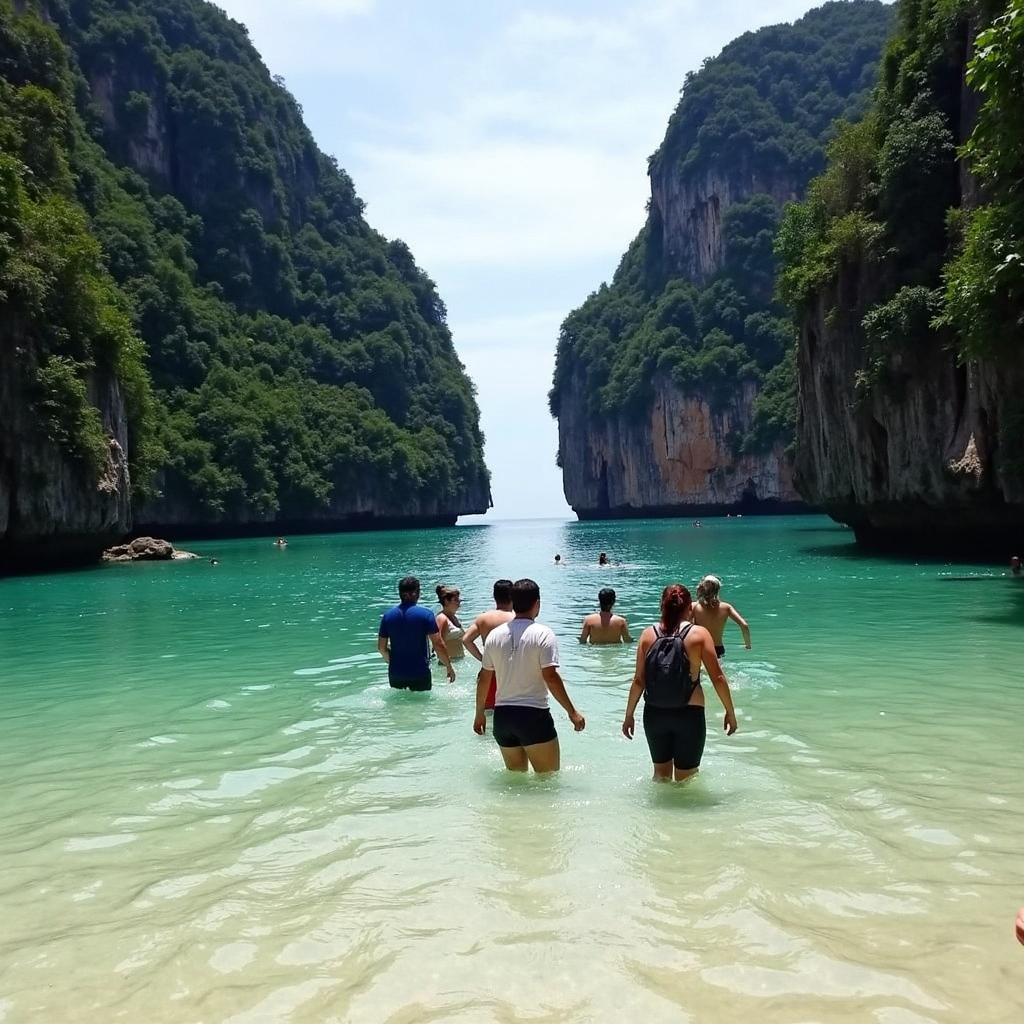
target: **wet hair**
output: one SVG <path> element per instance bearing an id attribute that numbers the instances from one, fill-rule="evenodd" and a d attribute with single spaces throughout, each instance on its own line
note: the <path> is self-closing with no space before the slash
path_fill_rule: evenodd
<path id="1" fill-rule="evenodd" d="M 604 588 L 599 592 L 598 599 L 601 610 L 610 612 L 616 601 L 616 593 L 614 589 L 610 588 Z"/>
<path id="2" fill-rule="evenodd" d="M 599 561 L 607 562 L 608 558 L 607 553 L 602 551 L 599 555 Z"/>
<path id="3" fill-rule="evenodd" d="M 697 599 L 704 605 L 710 608 L 718 608 L 720 597 L 721 582 L 719 578 L 710 574 L 703 577 L 697 587 Z"/>
<path id="4" fill-rule="evenodd" d="M 512 589 L 512 600 L 513 610 L 518 614 L 524 614 L 530 611 L 540 598 L 540 589 L 537 583 L 531 579 L 525 578 L 514 582 Z"/>
<path id="5" fill-rule="evenodd" d="M 398 588 L 399 596 L 404 599 L 407 596 L 418 596 L 421 589 L 419 579 L 410 575 L 403 578 L 399 581 Z"/>
<path id="6" fill-rule="evenodd" d="M 460 595 L 460 590 L 456 587 L 451 587 L 444 584 L 439 584 L 435 589 L 438 600 L 442 606 Z"/>
<path id="7" fill-rule="evenodd" d="M 493 598 L 496 604 L 506 604 L 510 603 L 512 599 L 513 585 L 512 581 L 507 579 L 500 579 L 494 582 L 493 591 Z"/>
<path id="8" fill-rule="evenodd" d="M 680 584 L 674 584 L 666 587 L 663 591 L 661 599 L 661 622 L 669 633 L 675 632 L 688 615 L 692 604 L 692 598 L 688 589 Z"/>
<path id="9" fill-rule="evenodd" d="M 554 558 L 555 563 L 556 562 L 560 562 L 561 560 L 561 556 L 560 554 L 556 554 Z"/>

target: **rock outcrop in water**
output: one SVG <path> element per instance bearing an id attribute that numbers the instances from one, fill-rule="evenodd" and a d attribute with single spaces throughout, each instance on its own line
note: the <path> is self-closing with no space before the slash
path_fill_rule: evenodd
<path id="1" fill-rule="evenodd" d="M 161 534 L 246 532 L 453 523 L 459 514 L 486 511 L 491 501 L 475 397 L 447 330 L 445 306 L 403 242 L 383 238 L 367 224 L 350 178 L 314 144 L 295 101 L 262 64 L 243 27 L 203 0 L 99 0 L 95 3 L 26 5 L 0 0 L 0 118 L 5 150 L 0 156 L 0 288 L 6 303 L 0 378 L 4 434 L 0 444 L 0 562 L 93 557 L 136 523 Z"/>
<path id="2" fill-rule="evenodd" d="M 875 105 L 864 121 L 839 137 L 827 173 L 811 187 L 809 200 L 787 216 L 783 287 L 800 315 L 798 433 L 796 479 L 801 494 L 852 528 L 861 542 L 903 550 L 988 553 L 1002 560 L 1024 545 L 1024 274 L 1015 262 L 1024 230 L 1020 192 L 1024 178 L 1024 145 L 1018 87 L 995 76 L 986 80 L 989 102 L 983 107 L 964 76 L 986 13 L 998 15 L 1000 7 L 963 2 L 949 17 L 906 4 Z M 997 20 L 984 50 L 1016 75 L 1024 64 L 1024 33 L 1013 34 L 1008 21 Z M 1008 164 L 992 173 L 994 147 Z M 968 160 L 957 157 L 971 138 Z"/>
<path id="3" fill-rule="evenodd" d="M 689 77 L 660 149 L 650 160 L 651 198 L 646 226 L 623 259 L 613 280 L 564 321 L 550 406 L 559 423 L 559 456 L 566 498 L 581 518 L 640 515 L 677 515 L 742 508 L 751 511 L 786 511 L 804 507 L 793 486 L 792 449 L 795 421 L 794 325 L 774 296 L 773 240 L 783 205 L 799 197 L 825 160 L 823 146 L 836 116 L 854 116 L 864 108 L 890 21 L 890 7 L 868 1 L 827 4 L 796 22 L 746 34 Z"/>

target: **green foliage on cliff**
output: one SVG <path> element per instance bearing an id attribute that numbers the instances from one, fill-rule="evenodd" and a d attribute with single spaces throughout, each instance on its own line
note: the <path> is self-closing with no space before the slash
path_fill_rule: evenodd
<path id="1" fill-rule="evenodd" d="M 134 475 L 145 479 L 154 450 L 147 440 L 151 402 L 139 341 L 133 331 L 122 297 L 104 265 L 100 246 L 90 232 L 85 214 L 76 200 L 69 162 L 75 122 L 71 76 L 65 50 L 55 32 L 35 17 L 16 17 L 9 0 L 0 3 L 0 282 L 4 343 L 21 351 L 19 387 L 31 398 L 43 436 L 59 445 L 95 479 L 107 461 L 108 442 L 99 410 L 89 397 L 89 384 L 113 375 L 121 380 L 134 439 L 129 454 Z"/>
<path id="2" fill-rule="evenodd" d="M 792 437 L 795 414 L 794 328 L 786 310 L 775 299 L 776 260 L 774 247 L 780 216 L 779 197 L 798 194 L 824 165 L 824 148 L 837 118 L 856 116 L 864 108 L 877 73 L 877 64 L 890 24 L 890 8 L 870 0 L 828 4 L 795 22 L 745 34 L 688 77 L 662 146 L 651 158 L 651 175 L 687 186 L 711 174 L 741 196 L 722 215 L 723 263 L 709 280 L 694 284 L 672 262 L 661 211 L 652 205 L 647 224 L 624 257 L 610 285 L 603 285 L 562 323 L 550 407 L 557 418 L 568 382 L 580 377 L 589 414 L 643 416 L 649 407 L 655 383 L 666 378 L 685 391 L 707 397 L 715 406 L 723 405 L 744 381 L 760 386 L 752 425 L 736 443 L 747 450 L 762 450 Z"/>
<path id="3" fill-rule="evenodd" d="M 963 355 L 997 354 L 1019 339 L 1024 320 L 1024 9 L 1023 0 L 901 0 L 898 29 L 883 59 L 884 72 L 871 109 L 863 121 L 846 127 L 830 148 L 828 169 L 811 184 L 806 202 L 788 209 L 778 241 L 782 295 L 798 313 L 805 312 L 836 284 L 845 270 L 865 287 L 855 294 L 829 298 L 840 303 L 831 316 L 854 317 L 865 348 L 865 366 L 857 385 L 865 391 L 884 381 L 888 356 L 911 347 L 926 351 L 950 344 L 944 328 L 953 328 L 953 341 Z M 981 96 L 976 122 L 962 92 L 965 66 L 969 85 Z M 977 184 L 962 185 L 961 160 L 977 175 Z"/>
<path id="4" fill-rule="evenodd" d="M 443 303 L 403 242 L 387 240 L 367 226 L 350 178 L 315 146 L 293 98 L 266 70 L 242 27 L 202 0 L 58 0 L 47 7 L 69 56 L 74 78 L 63 90 L 76 108 L 67 112 L 66 190 L 73 188 L 87 215 L 94 254 L 102 251 L 119 296 L 123 330 L 143 343 L 155 396 L 155 423 L 150 435 L 165 454 L 156 480 L 168 498 L 192 520 L 314 517 L 334 501 L 401 512 L 421 501 L 455 512 L 488 491 L 474 393 L 452 346 Z M 51 35 L 31 13 L 15 19 L 24 31 Z M 52 131 L 37 135 L 43 150 Z"/>

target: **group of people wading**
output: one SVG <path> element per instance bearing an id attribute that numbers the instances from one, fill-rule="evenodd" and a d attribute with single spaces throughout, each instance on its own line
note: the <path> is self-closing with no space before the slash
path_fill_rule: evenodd
<path id="1" fill-rule="evenodd" d="M 377 648 L 388 665 L 389 685 L 397 690 L 430 691 L 429 643 L 451 681 L 455 680 L 454 662 L 468 653 L 482 664 L 477 675 L 474 731 L 481 736 L 487 732 L 488 711 L 492 713 L 491 729 L 508 771 L 547 773 L 560 769 L 560 743 L 549 707 L 549 695 L 564 709 L 575 731 L 583 731 L 587 722 L 572 702 L 559 671 L 559 643 L 552 629 L 538 621 L 542 600 L 538 584 L 530 579 L 496 581 L 493 590 L 495 608 L 479 615 L 467 629 L 459 619 L 460 590 L 442 585 L 436 588 L 440 609 L 436 614 L 419 604 L 421 591 L 419 579 L 408 575 L 398 583 L 400 603 L 381 616 Z M 685 585 L 671 584 L 662 592 L 659 622 L 642 631 L 621 732 L 630 740 L 634 737 L 636 705 L 644 698 L 643 724 L 657 780 L 683 780 L 698 772 L 706 738 L 705 701 L 700 679 L 704 667 L 725 710 L 723 729 L 728 736 L 736 732 L 737 724 L 730 688 L 721 664 L 723 629 L 730 618 L 740 626 L 747 649 L 751 646 L 749 626 L 732 606 L 720 600 L 720 580 L 709 575 L 699 583 L 696 605 Z M 599 592 L 600 611 L 584 618 L 580 643 L 607 644 L 631 642 L 627 620 L 613 612 L 616 596 L 610 587 Z"/>

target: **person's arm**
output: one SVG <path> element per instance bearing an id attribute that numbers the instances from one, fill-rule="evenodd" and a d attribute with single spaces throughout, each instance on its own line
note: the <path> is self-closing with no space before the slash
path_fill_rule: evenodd
<path id="1" fill-rule="evenodd" d="M 591 624 L 588 616 L 584 618 L 579 639 L 580 644 L 586 644 L 590 638 L 591 632 Z"/>
<path id="2" fill-rule="evenodd" d="M 480 634 L 479 616 L 469 628 L 466 632 L 463 638 L 463 643 L 465 648 L 469 653 L 473 657 L 479 662 L 483 662 L 483 656 L 476 644 L 476 639 Z"/>
<path id="3" fill-rule="evenodd" d="M 703 634 L 701 641 L 701 660 L 711 679 L 716 692 L 725 710 L 724 724 L 723 728 L 727 735 L 733 735 L 737 730 L 737 722 L 730 689 L 728 682 L 715 650 L 714 642 L 710 632 L 700 627 L 693 627 L 702 630 Z"/>
<path id="4" fill-rule="evenodd" d="M 387 637 L 379 634 L 377 647 L 379 652 L 387 664 L 390 664 L 390 657 L 389 642 Z"/>
<path id="5" fill-rule="evenodd" d="M 751 636 L 748 623 L 731 604 L 727 606 L 728 610 L 728 617 L 738 624 L 743 635 L 744 643 L 746 649 L 751 649 Z"/>
<path id="6" fill-rule="evenodd" d="M 620 639 L 624 643 L 632 643 L 632 638 L 629 631 L 628 621 L 622 616 L 622 622 Z"/>
<path id="7" fill-rule="evenodd" d="M 434 632 L 429 635 L 430 641 L 440 662 L 447 669 L 447 678 L 450 683 L 455 681 L 456 675 L 444 640 L 441 636 L 440 632 Z"/>
<path id="8" fill-rule="evenodd" d="M 577 733 L 585 728 L 585 719 L 577 710 L 568 695 L 556 664 L 542 668 L 542 676 L 549 691 L 554 698 L 564 708 Z"/>
<path id="9" fill-rule="evenodd" d="M 474 732 L 479 735 L 484 735 L 486 731 L 486 724 L 485 707 L 488 691 L 495 677 L 494 669 L 484 667 L 478 675 L 476 693 L 476 706 L 474 722 Z"/>
<path id="10" fill-rule="evenodd" d="M 646 631 L 641 635 L 637 651 L 635 672 L 630 688 L 627 700 L 627 706 L 622 726 L 623 735 L 630 739 L 634 736 L 635 726 L 634 713 L 645 688 L 645 657 L 650 645 Z"/>

